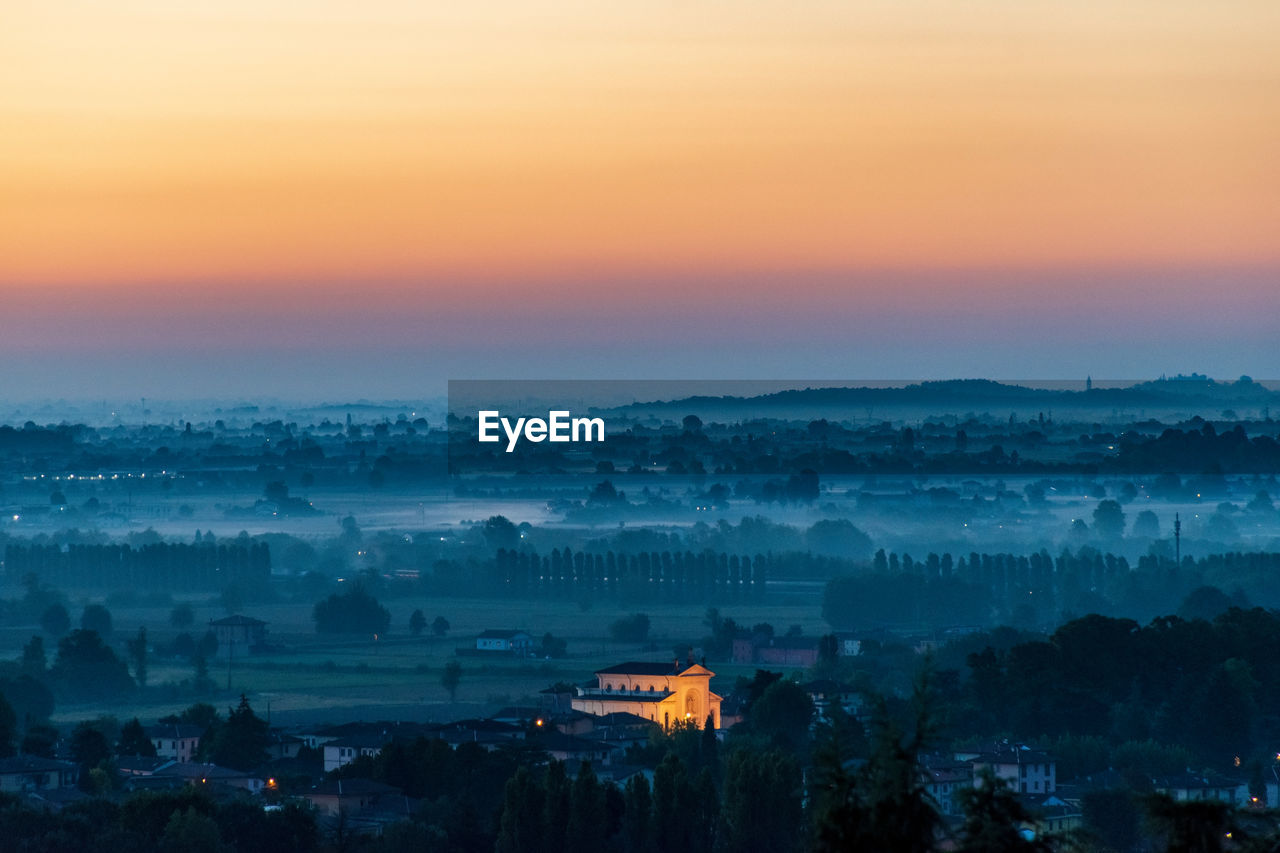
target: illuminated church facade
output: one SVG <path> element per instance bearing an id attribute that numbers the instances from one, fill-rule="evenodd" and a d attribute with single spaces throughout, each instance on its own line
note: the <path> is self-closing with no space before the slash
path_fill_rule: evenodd
<path id="1" fill-rule="evenodd" d="M 579 687 L 571 700 L 572 709 L 596 715 L 625 712 L 656 722 L 667 728 L 677 723 L 690 723 L 698 727 L 704 726 L 710 716 L 712 728 L 720 728 L 721 697 L 710 691 L 709 684 L 714 673 L 697 664 L 689 663 L 682 666 L 677 661 L 672 663 L 632 662 L 619 664 L 596 672 L 597 685 L 593 687 Z"/>

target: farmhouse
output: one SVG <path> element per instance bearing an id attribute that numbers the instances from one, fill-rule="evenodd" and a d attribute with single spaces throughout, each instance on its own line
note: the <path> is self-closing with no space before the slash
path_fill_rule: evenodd
<path id="1" fill-rule="evenodd" d="M 241 657 L 249 654 L 265 644 L 266 622 L 247 616 L 237 614 L 217 620 L 211 620 L 209 626 L 214 632 L 218 642 L 216 655 L 221 658 Z"/>
<path id="2" fill-rule="evenodd" d="M 528 654 L 532 648 L 532 638 L 527 632 L 516 630 L 486 630 L 477 637 L 475 647 L 476 651 L 513 654 L 522 656 Z"/>
<path id="3" fill-rule="evenodd" d="M 709 683 L 714 673 L 690 661 L 683 666 L 677 660 L 671 663 L 631 662 L 616 665 L 596 672 L 597 686 L 578 687 L 572 701 L 573 709 L 597 715 L 625 712 L 658 723 L 667 728 L 676 723 L 685 722 L 702 727 L 710 716 L 712 728 L 719 728 L 721 697 L 709 690 Z"/>

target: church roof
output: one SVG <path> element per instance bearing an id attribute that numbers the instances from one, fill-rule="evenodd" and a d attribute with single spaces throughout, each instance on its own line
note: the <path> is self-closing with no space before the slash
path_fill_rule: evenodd
<path id="1" fill-rule="evenodd" d="M 689 666 L 682 666 L 677 662 L 639 662 L 633 661 L 615 665 L 595 671 L 597 675 L 603 674 L 608 675 L 615 674 L 653 676 L 702 675 L 714 675 L 710 671 L 696 664 Z"/>

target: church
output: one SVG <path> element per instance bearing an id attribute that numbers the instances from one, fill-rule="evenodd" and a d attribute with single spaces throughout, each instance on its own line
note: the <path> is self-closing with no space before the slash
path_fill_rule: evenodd
<path id="1" fill-rule="evenodd" d="M 656 722 L 667 728 L 678 722 L 691 723 L 699 728 L 705 725 L 709 716 L 713 728 L 720 728 L 721 697 L 710 691 L 709 682 L 715 673 L 691 661 L 682 666 L 678 660 L 670 663 L 630 662 L 615 665 L 596 672 L 597 685 L 593 687 L 578 687 L 571 703 L 573 709 L 596 715 L 625 712 Z"/>

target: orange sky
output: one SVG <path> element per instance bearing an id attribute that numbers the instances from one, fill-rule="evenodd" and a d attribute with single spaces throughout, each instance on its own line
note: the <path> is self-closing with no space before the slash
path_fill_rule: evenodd
<path id="1" fill-rule="evenodd" d="M 884 0 L 613 2 L 499 0 L 493 3 L 128 0 L 19 0 L 6 6 L 0 51 L 0 286 L 216 283 L 223 289 L 359 280 L 442 293 L 458 278 L 498 281 L 516 292 L 548 277 L 814 270 L 1228 266 L 1267 267 L 1280 263 L 1280 59 L 1280 4 L 1272 0 L 1076 0 Z"/>

